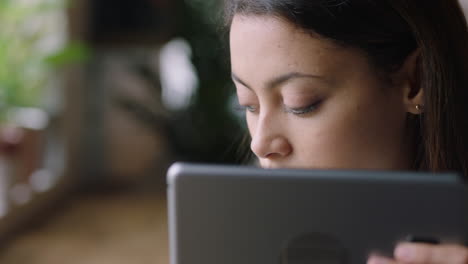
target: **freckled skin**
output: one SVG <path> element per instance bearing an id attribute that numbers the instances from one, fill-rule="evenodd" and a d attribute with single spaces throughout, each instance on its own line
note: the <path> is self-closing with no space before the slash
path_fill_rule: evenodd
<path id="1" fill-rule="evenodd" d="M 283 20 L 267 16 L 246 16 L 236 15 L 231 26 L 230 40 L 232 71 L 243 83 L 235 82 L 240 104 L 246 106 L 254 106 L 255 111 L 246 111 L 248 128 L 252 138 L 251 147 L 263 167 L 385 169 L 408 169 L 412 154 L 405 127 L 407 111 L 404 101 L 404 84 L 392 85 L 383 81 L 377 74 L 364 55 L 356 50 L 340 47 L 330 41 L 305 33 Z M 296 78 L 275 87 L 266 87 L 270 80 L 290 72 L 297 72 L 317 76 L 318 78 Z M 285 111 L 289 107 L 304 107 L 315 101 L 322 101 L 315 110 L 306 114 L 298 115 Z"/>

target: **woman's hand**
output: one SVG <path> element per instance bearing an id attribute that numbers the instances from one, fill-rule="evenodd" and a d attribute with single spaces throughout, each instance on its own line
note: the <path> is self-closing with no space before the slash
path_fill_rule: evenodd
<path id="1" fill-rule="evenodd" d="M 371 256 L 367 263 L 370 264 L 468 264 L 468 248 L 460 245 L 434 245 L 419 243 L 401 243 L 396 248 L 394 252 L 394 259 L 387 258 L 379 256 Z"/>

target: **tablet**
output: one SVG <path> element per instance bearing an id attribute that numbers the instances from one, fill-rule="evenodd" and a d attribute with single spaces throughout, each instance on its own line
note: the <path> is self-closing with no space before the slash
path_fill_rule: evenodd
<path id="1" fill-rule="evenodd" d="M 176 163 L 167 171 L 168 188 L 169 230 L 171 264 L 332 264 L 336 263 L 365 264 L 370 253 L 391 256 L 396 243 L 410 239 L 430 243 L 465 243 L 467 232 L 465 187 L 457 175 L 408 172 L 310 170 L 295 170 L 289 169 L 269 170 L 257 168 L 236 166 L 222 166 Z"/>

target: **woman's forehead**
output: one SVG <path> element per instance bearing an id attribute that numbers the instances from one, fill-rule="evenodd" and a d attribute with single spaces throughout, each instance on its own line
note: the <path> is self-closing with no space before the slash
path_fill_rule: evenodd
<path id="1" fill-rule="evenodd" d="M 349 67 L 363 62 L 363 55 L 352 50 L 336 45 L 332 41 L 321 38 L 315 37 L 298 29 L 284 20 L 269 16 L 241 16 L 235 16 L 232 24 L 230 41 L 232 70 L 235 75 L 242 79 L 247 81 L 250 76 L 255 75 L 255 79 L 270 79 L 274 76 L 282 75 L 288 72 L 300 72 L 306 74 L 322 76 L 338 71 L 342 68 Z"/>

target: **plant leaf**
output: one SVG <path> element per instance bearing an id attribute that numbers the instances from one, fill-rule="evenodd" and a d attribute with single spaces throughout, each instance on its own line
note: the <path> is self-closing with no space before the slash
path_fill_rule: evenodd
<path id="1" fill-rule="evenodd" d="M 85 44 L 74 42 L 76 43 L 71 43 L 61 50 L 53 54 L 46 57 L 45 60 L 46 63 L 53 67 L 59 67 L 64 66 L 70 64 L 84 62 L 89 58 L 91 53 L 89 48 Z"/>

